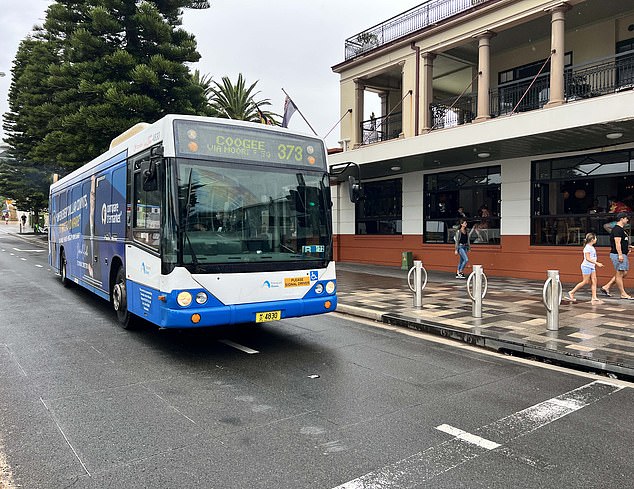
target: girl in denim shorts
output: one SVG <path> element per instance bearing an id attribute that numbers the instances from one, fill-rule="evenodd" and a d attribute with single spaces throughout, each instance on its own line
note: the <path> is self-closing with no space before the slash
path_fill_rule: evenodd
<path id="1" fill-rule="evenodd" d="M 583 252 L 584 259 L 581 265 L 582 281 L 577 284 L 572 290 L 568 292 L 568 299 L 572 302 L 576 302 L 574 295 L 578 290 L 589 283 L 591 283 L 591 289 L 592 297 L 591 302 L 593 305 L 603 303 L 597 296 L 597 281 L 595 267 L 604 267 L 601 263 L 597 261 L 597 253 L 594 245 L 597 241 L 597 237 L 595 233 L 587 233 L 585 237 Z"/>

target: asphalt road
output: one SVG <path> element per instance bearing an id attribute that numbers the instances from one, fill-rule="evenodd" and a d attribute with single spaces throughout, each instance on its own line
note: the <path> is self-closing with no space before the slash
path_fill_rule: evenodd
<path id="1" fill-rule="evenodd" d="M 146 328 L 132 332 L 120 330 L 108 303 L 78 288 L 64 289 L 46 263 L 46 254 L 31 244 L 0 232 L 0 488 L 51 488 L 388 488 L 423 487 L 446 488 L 619 488 L 632 486 L 634 439 L 634 392 L 628 384 L 572 373 L 482 352 L 457 344 L 432 341 L 419 334 L 383 328 L 334 314 L 232 329 L 180 332 Z"/>

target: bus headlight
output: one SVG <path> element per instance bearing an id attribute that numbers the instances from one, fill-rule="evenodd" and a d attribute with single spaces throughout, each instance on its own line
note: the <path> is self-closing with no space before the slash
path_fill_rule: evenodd
<path id="1" fill-rule="evenodd" d="M 190 305 L 192 301 L 192 294 L 186 291 L 181 291 L 177 296 L 177 302 L 180 306 L 185 307 L 189 306 Z"/>
<path id="2" fill-rule="evenodd" d="M 201 291 L 202 292 L 198 292 L 195 299 L 196 303 L 201 304 L 201 305 L 205 303 L 207 301 L 208 297 L 206 293 Z"/>
<path id="3" fill-rule="evenodd" d="M 321 294 L 323 291 L 323 285 L 321 283 L 317 283 L 314 289 L 314 290 L 316 294 Z"/>
<path id="4" fill-rule="evenodd" d="M 329 295 L 330 294 L 334 293 L 335 289 L 335 283 L 332 281 L 328 281 L 326 285 L 326 291 Z"/>

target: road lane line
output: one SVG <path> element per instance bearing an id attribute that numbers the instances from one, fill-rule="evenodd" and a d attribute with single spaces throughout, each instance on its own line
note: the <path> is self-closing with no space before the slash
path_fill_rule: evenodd
<path id="1" fill-rule="evenodd" d="M 0 439 L 0 488 L 5 489 L 16 489 L 17 487 L 14 482 L 12 471 L 9 465 L 3 452 L 4 448 Z"/>
<path id="2" fill-rule="evenodd" d="M 43 266 L 38 264 L 34 265 L 39 268 L 43 268 Z"/>
<path id="3" fill-rule="evenodd" d="M 473 434 L 464 431 L 449 425 L 445 424 L 436 427 L 437 430 L 442 431 L 466 442 L 479 446 L 488 450 L 492 450 L 497 448 L 501 446 L 500 444 Z"/>
<path id="4" fill-rule="evenodd" d="M 461 465 L 466 462 L 492 451 L 482 446 L 469 442 L 455 435 L 452 439 L 396 462 L 335 487 L 334 489 L 373 489 L 396 488 L 402 489 L 420 486 L 422 482 L 430 480 Z M 551 399 L 544 401 L 496 421 L 477 430 L 478 436 L 489 441 L 494 440 L 499 446 L 526 435 L 563 417 L 579 410 L 623 389 L 623 386 L 601 381 L 595 381 Z"/>
<path id="5" fill-rule="evenodd" d="M 252 349 L 229 340 L 223 339 L 222 340 L 218 340 L 219 342 L 244 352 L 248 354 L 255 354 L 259 353 L 259 351 Z"/>
<path id="6" fill-rule="evenodd" d="M 87 468 L 77 453 L 73 446 L 70 442 L 66 435 L 57 421 L 57 419 L 53 416 L 45 402 L 41 396 L 40 400 L 49 414 L 49 415 L 56 425 L 59 431 L 77 459 L 81 465 L 88 476 L 92 476 L 91 475 Z"/>
<path id="7" fill-rule="evenodd" d="M 15 248 L 14 246 L 13 250 L 20 252 L 32 252 L 41 253 L 45 251 L 46 250 L 40 249 L 23 249 Z"/>

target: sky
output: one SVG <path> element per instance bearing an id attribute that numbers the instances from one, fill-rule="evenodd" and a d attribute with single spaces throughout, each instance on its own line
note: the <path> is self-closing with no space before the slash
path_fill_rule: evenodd
<path id="1" fill-rule="evenodd" d="M 196 36 L 201 60 L 190 66 L 220 82 L 223 75 L 235 82 L 240 72 L 249 84 L 257 81 L 258 99 L 270 99 L 272 104 L 269 110 L 282 115 L 285 96 L 283 87 L 320 137 L 324 137 L 339 120 L 339 76 L 330 68 L 344 60 L 344 40 L 419 4 L 424 0 L 387 0 L 371 2 L 363 0 L 210 0 L 211 8 L 206 10 L 187 10 L 183 17 L 183 28 Z M 0 78 L 0 113 L 4 114 L 8 109 L 7 98 L 11 80 L 10 71 L 19 42 L 31 32 L 34 25 L 42 23 L 50 0 L 3 0 L 0 16 L 0 71 L 7 75 Z M 294 113 L 288 127 L 307 133 L 313 133 L 299 114 Z M 339 126 L 326 139 L 328 147 L 338 147 Z M 366 112 L 370 112 L 374 107 L 369 103 Z M 5 137 L 4 131 L 0 128 L 0 139 Z"/>

